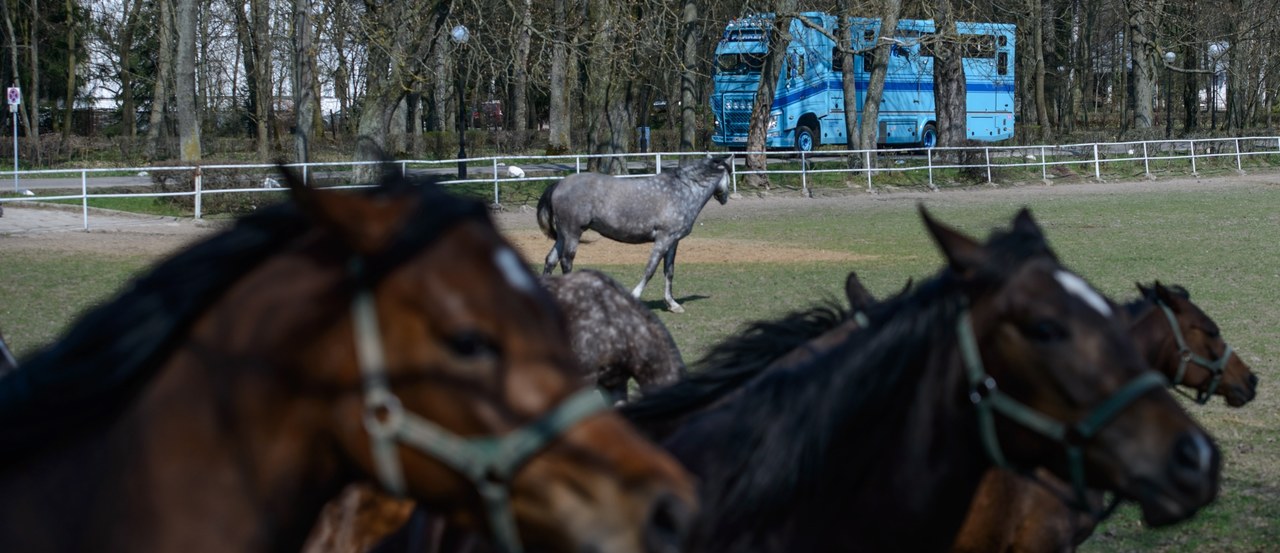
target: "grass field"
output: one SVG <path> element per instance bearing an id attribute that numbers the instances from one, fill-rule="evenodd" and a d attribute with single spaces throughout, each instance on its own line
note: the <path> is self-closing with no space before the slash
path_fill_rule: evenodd
<path id="1" fill-rule="evenodd" d="M 1135 296 L 1134 280 L 1183 284 L 1198 304 L 1219 323 L 1224 336 L 1261 379 L 1257 401 L 1241 409 L 1229 409 L 1219 400 L 1203 408 L 1188 404 L 1188 410 L 1215 434 L 1225 457 L 1224 478 L 1221 499 L 1190 522 L 1164 530 L 1143 530 L 1133 507 L 1125 507 L 1086 544 L 1084 551 L 1280 551 L 1280 372 L 1275 364 L 1280 355 L 1280 312 L 1276 301 L 1280 275 L 1280 185 L 1243 184 L 1087 194 L 1038 196 L 1018 189 L 1007 195 L 954 192 L 926 196 L 925 202 L 939 219 L 981 236 L 992 226 L 1004 225 L 1019 206 L 1030 205 L 1064 263 L 1119 300 Z M 696 229 L 696 237 L 747 239 L 771 244 L 848 252 L 866 260 L 851 264 L 828 262 L 735 264 L 679 262 L 675 292 L 689 312 L 680 316 L 659 312 L 690 362 L 715 341 L 749 320 L 774 316 L 839 294 L 845 273 L 856 269 L 871 290 L 880 296 L 898 290 L 907 278 L 930 275 L 941 262 L 915 214 L 915 201 L 889 198 L 858 203 L 813 201 L 804 208 L 736 214 L 732 201 Z M 77 311 L 106 296 L 152 260 L 142 256 L 96 256 L 18 252 L 5 254 L 0 266 L 0 323 L 18 350 L 27 352 L 61 332 Z M 578 266 L 604 269 L 630 287 L 639 275 L 640 266 L 594 265 L 580 253 Z M 661 309 L 661 286 L 657 278 L 643 297 L 653 309 Z"/>

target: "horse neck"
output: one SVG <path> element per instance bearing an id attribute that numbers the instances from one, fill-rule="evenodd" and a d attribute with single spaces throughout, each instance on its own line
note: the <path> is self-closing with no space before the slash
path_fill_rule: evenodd
<path id="1" fill-rule="evenodd" d="M 771 443 L 766 436 L 744 468 L 716 456 L 717 435 L 731 436 L 750 411 L 769 408 L 759 395 L 770 393 L 771 383 L 762 378 L 724 407 L 694 420 L 713 423 L 698 434 L 679 433 L 673 438 L 677 456 L 693 463 L 692 471 L 709 480 L 708 490 L 719 490 L 717 479 L 748 480 L 744 474 L 789 473 L 780 479 L 770 474 L 778 490 L 751 495 L 733 494 L 704 498 L 708 519 L 705 542 L 706 550 L 737 550 L 780 551 L 829 549 L 831 543 L 856 544 L 868 550 L 944 549 L 959 528 L 983 471 L 990 465 L 979 449 L 973 410 L 964 400 L 962 371 L 953 338 L 939 347 L 920 348 L 917 343 L 899 344 L 897 353 L 884 358 L 900 361 L 861 369 L 902 371 L 891 401 L 872 397 L 873 406 L 847 407 L 835 398 L 850 397 L 860 382 L 843 369 L 824 374 L 817 366 L 859 358 L 856 352 L 841 346 L 816 358 L 813 363 L 783 372 L 809 372 L 829 390 L 828 402 L 804 402 L 804 416 L 778 415 L 795 420 L 836 421 L 826 436 L 810 437 L 810 443 Z M 817 457 L 762 472 L 760 466 L 778 462 L 760 454 L 789 447 L 798 450 L 817 448 Z M 789 429 L 768 430 L 764 433 L 789 434 Z"/>
<path id="2" fill-rule="evenodd" d="M 1129 334 L 1142 356 L 1152 368 L 1166 375 L 1171 379 L 1175 376 L 1178 364 L 1176 341 L 1173 336 L 1173 330 L 1162 309 L 1154 302 L 1145 298 L 1140 298 L 1125 305 L 1131 319 Z"/>

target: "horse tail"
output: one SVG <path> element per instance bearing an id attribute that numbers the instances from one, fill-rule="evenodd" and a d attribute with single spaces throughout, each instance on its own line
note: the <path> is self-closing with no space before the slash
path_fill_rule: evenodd
<path id="1" fill-rule="evenodd" d="M 554 223 L 554 216 L 552 205 L 551 197 L 560 180 L 548 186 L 542 194 L 538 202 L 536 215 L 538 224 L 544 235 L 553 240 L 557 239 Z"/>

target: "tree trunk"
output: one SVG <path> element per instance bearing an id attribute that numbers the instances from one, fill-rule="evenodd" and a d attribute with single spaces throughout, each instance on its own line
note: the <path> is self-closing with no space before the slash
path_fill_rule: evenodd
<path id="1" fill-rule="evenodd" d="M 873 66 L 870 71 L 870 78 L 864 104 L 861 108 L 862 116 L 858 145 L 858 149 L 868 150 L 876 148 L 877 140 L 878 110 L 883 94 L 891 52 L 891 43 L 878 39 L 873 54 Z M 885 0 L 883 6 L 880 37 L 895 37 L 896 27 L 901 10 L 901 0 Z"/>
<path id="2" fill-rule="evenodd" d="M 77 25 L 75 18 L 75 6 L 71 0 L 66 0 L 65 5 L 67 16 L 66 24 L 67 28 L 66 32 L 67 54 L 68 58 L 67 65 L 67 74 L 64 119 L 62 133 L 63 142 L 69 141 L 73 123 L 76 82 L 76 71 L 77 65 L 75 51 Z"/>
<path id="3" fill-rule="evenodd" d="M 1125 6 L 1127 11 L 1129 31 L 1133 48 L 1132 90 L 1133 94 L 1134 126 L 1138 128 L 1149 128 L 1154 126 L 1154 104 L 1159 53 L 1154 42 L 1154 36 L 1158 28 L 1160 15 L 1163 11 L 1164 0 L 1125 0 Z"/>
<path id="4" fill-rule="evenodd" d="M 38 0 L 31 0 L 30 42 L 28 46 L 31 78 L 28 90 L 28 100 L 26 105 L 31 123 L 29 130 L 29 141 L 33 146 L 37 165 L 42 163 L 42 149 L 40 141 L 39 114 L 39 83 L 41 74 L 39 60 L 39 24 L 41 17 L 39 10 Z"/>
<path id="5" fill-rule="evenodd" d="M 947 147 L 957 147 L 966 145 L 967 108 L 966 103 L 967 92 L 958 32 L 951 0 L 936 0 L 936 36 L 934 68 L 934 85 L 939 145 Z"/>
<path id="6" fill-rule="evenodd" d="M 766 132 L 779 76 L 791 38 L 789 31 L 793 14 L 797 12 L 795 0 L 775 0 L 774 18 L 768 37 L 768 53 L 763 64 L 750 118 L 747 143 L 746 168 L 752 171 L 763 171 L 766 167 Z M 766 174 L 748 174 L 746 181 L 748 185 L 768 189 L 770 185 Z M 779 120 L 778 125 L 782 126 L 783 122 Z"/>
<path id="7" fill-rule="evenodd" d="M 202 156 L 200 118 L 195 99 L 196 85 L 196 71 L 197 11 L 196 0 L 178 0 L 176 13 L 177 35 L 177 49 L 175 83 L 175 95 L 178 126 L 180 159 L 184 162 L 199 162 Z"/>
<path id="8" fill-rule="evenodd" d="M 167 134 L 163 129 L 167 100 L 170 93 L 169 84 L 172 79 L 173 61 L 173 40 L 172 35 L 173 21 L 171 0 L 156 0 L 159 13 L 158 30 L 158 43 L 159 49 L 157 73 L 155 78 L 146 144 L 146 159 L 153 161 L 157 159 L 157 155 L 164 151 L 163 144 Z"/>
<path id="9" fill-rule="evenodd" d="M 1050 124 L 1045 91 L 1046 85 L 1046 72 L 1044 52 L 1044 40 L 1043 29 L 1045 17 L 1042 0 L 1029 0 L 1028 10 L 1032 24 L 1032 42 L 1031 46 L 1034 53 L 1033 57 L 1035 66 L 1033 70 L 1034 87 L 1037 121 L 1040 128 L 1040 138 L 1042 142 L 1048 142 L 1050 134 Z"/>
<path id="10" fill-rule="evenodd" d="M 268 0 L 249 0 L 251 22 L 250 31 L 253 46 L 254 70 L 254 86 L 251 92 L 255 97 L 256 148 L 259 161 L 265 161 L 271 158 L 270 123 L 273 110 L 271 44 L 269 10 Z"/>
<path id="11" fill-rule="evenodd" d="M 519 143 L 523 143 L 525 132 L 528 128 L 528 86 L 529 80 L 528 69 L 532 28 L 532 0 L 524 0 L 520 5 L 520 19 L 517 35 L 512 77 L 512 104 L 508 128 L 517 132 Z"/>
<path id="12" fill-rule="evenodd" d="M 679 147 L 680 151 L 690 151 L 696 149 L 697 129 L 697 91 L 700 45 L 700 29 L 698 0 L 684 0 L 681 33 L 682 45 L 679 104 L 681 133 Z M 668 112 L 676 108 L 668 102 L 667 108 Z"/>
<path id="13" fill-rule="evenodd" d="M 549 133 L 548 154 L 562 154 L 569 151 L 571 138 L 570 133 L 571 123 L 568 89 L 569 83 L 568 37 L 566 32 L 568 11 L 566 5 L 567 0 L 554 0 L 553 11 L 555 21 L 563 23 L 554 27 L 550 72 L 549 95 Z"/>
<path id="14" fill-rule="evenodd" d="M 12 86 L 21 88 L 21 71 L 17 69 L 20 68 L 17 38 L 13 23 L 13 19 L 10 13 L 7 2 L 0 1 L 0 10 L 2 10 L 3 16 L 7 31 L 6 35 L 9 39 L 10 54 L 11 60 L 11 67 L 14 68 Z M 16 111 L 20 120 L 19 124 L 26 132 L 29 137 L 30 134 L 31 123 L 26 110 L 20 109 Z"/>
<path id="15" fill-rule="evenodd" d="M 614 3 L 606 0 L 593 0 L 590 4 L 590 21 L 593 34 L 592 47 L 588 50 L 586 63 L 588 84 L 584 89 L 587 105 L 585 116 L 589 122 L 590 153 L 601 155 L 619 154 L 628 152 L 633 119 L 631 109 L 634 82 L 628 71 L 634 60 L 619 55 L 618 37 L 621 11 Z M 588 167 L 594 171 L 620 175 L 626 171 L 624 160 L 618 157 L 596 157 L 589 160 Z"/>
<path id="16" fill-rule="evenodd" d="M 123 0 L 127 3 L 121 6 L 126 15 L 123 21 L 116 53 L 118 57 L 119 69 L 119 78 L 121 85 L 121 109 L 125 135 L 130 138 L 137 137 L 137 108 L 133 87 L 134 66 L 132 62 L 132 54 L 134 50 L 134 35 L 138 20 L 138 14 L 143 4 L 143 0 Z"/>
<path id="17" fill-rule="evenodd" d="M 312 32 L 311 14 L 313 9 L 311 0 L 294 0 L 293 5 L 294 48 L 293 95 L 295 109 L 294 136 L 295 162 L 305 163 L 309 161 L 309 147 L 314 138 L 315 116 L 315 102 L 313 84 L 316 80 L 315 61 L 316 55 Z"/>

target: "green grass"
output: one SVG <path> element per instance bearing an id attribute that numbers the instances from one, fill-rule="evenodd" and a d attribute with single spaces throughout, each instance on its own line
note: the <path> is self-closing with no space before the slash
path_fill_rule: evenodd
<path id="1" fill-rule="evenodd" d="M 1196 302 L 1219 323 L 1225 337 L 1261 378 L 1258 400 L 1241 409 L 1229 409 L 1219 400 L 1205 407 L 1187 407 L 1216 436 L 1225 458 L 1221 498 L 1192 521 L 1164 530 L 1142 529 L 1134 508 L 1126 507 L 1099 529 L 1082 550 L 1088 552 L 1157 551 L 1272 551 L 1280 541 L 1280 391 L 1280 340 L 1280 311 L 1275 300 L 1280 281 L 1280 186 L 1242 185 L 1072 195 L 996 194 L 941 194 L 928 196 L 926 203 L 939 219 L 976 235 L 1005 223 L 1021 205 L 1030 205 L 1064 263 L 1119 300 L 1136 295 L 1132 282 L 1158 279 L 1187 286 Z M 643 298 L 667 324 L 688 362 L 699 358 L 713 342 L 735 331 L 746 321 L 770 317 L 839 295 L 845 273 L 856 269 L 871 290 L 880 296 L 898 290 L 908 277 L 922 278 L 935 271 L 941 261 L 919 222 L 914 200 L 887 196 L 854 205 L 816 200 L 802 210 L 736 214 L 731 200 L 722 216 L 704 218 L 694 236 L 708 238 L 741 238 L 787 246 L 825 249 L 872 257 L 860 262 L 715 264 L 680 261 L 674 291 L 688 311 L 680 316 L 662 311 L 660 276 L 654 279 Z M 62 332 L 74 314 L 111 294 L 148 260 L 112 257 L 22 254 L 6 256 L 0 264 L 0 322 L 18 350 L 28 352 Z M 642 268 L 630 265 L 595 266 L 580 253 L 578 266 L 603 269 L 631 287 Z"/>
<path id="2" fill-rule="evenodd" d="M 182 217 L 191 216 L 190 212 L 180 209 L 169 203 L 165 203 L 154 197 L 114 197 L 100 198 L 90 197 L 88 201 L 89 207 L 106 209 L 143 214 L 176 217 Z M 77 199 L 68 199 L 66 200 L 50 200 L 51 203 L 81 206 L 83 201 Z"/>

